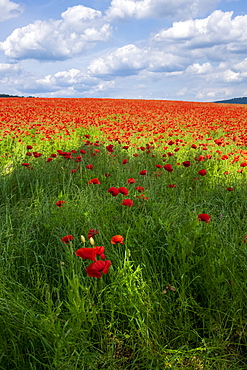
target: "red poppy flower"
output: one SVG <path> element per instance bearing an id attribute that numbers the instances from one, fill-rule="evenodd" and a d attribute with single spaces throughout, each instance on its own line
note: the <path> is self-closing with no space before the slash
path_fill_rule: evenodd
<path id="1" fill-rule="evenodd" d="M 62 207 L 62 204 L 67 203 L 65 201 L 61 200 L 60 200 L 55 203 L 58 207 Z"/>
<path id="2" fill-rule="evenodd" d="M 177 187 L 176 184 L 170 184 L 166 187 L 171 188 L 176 188 Z"/>
<path id="3" fill-rule="evenodd" d="M 143 192 L 145 189 L 145 188 L 141 186 L 137 186 L 135 189 L 139 192 Z"/>
<path id="4" fill-rule="evenodd" d="M 122 162 L 122 164 L 127 164 L 128 163 L 128 159 L 124 159 Z"/>
<path id="5" fill-rule="evenodd" d="M 229 191 L 233 191 L 235 189 L 232 187 L 227 187 L 226 189 Z"/>
<path id="6" fill-rule="evenodd" d="M 25 147 L 29 150 L 33 149 L 33 146 L 29 145 L 28 145 Z"/>
<path id="7" fill-rule="evenodd" d="M 142 170 L 142 172 L 141 170 L 139 174 L 142 175 L 146 175 L 147 173 L 147 171 L 146 170 Z"/>
<path id="8" fill-rule="evenodd" d="M 92 236 L 93 237 L 99 233 L 99 231 L 95 229 L 90 229 L 88 232 L 88 238 L 89 240 Z"/>
<path id="9" fill-rule="evenodd" d="M 106 150 L 111 153 L 114 152 L 113 147 L 115 147 L 111 144 L 107 146 L 106 145 Z"/>
<path id="10" fill-rule="evenodd" d="M 28 156 L 32 156 L 32 153 L 31 152 L 27 152 L 26 155 Z"/>
<path id="11" fill-rule="evenodd" d="M 207 173 L 205 169 L 201 169 L 203 170 L 200 170 L 199 169 L 198 174 L 202 176 L 206 175 L 206 173 Z"/>
<path id="12" fill-rule="evenodd" d="M 112 187 L 108 189 L 108 191 L 112 196 L 116 197 L 119 193 L 119 189 L 116 188 L 116 187 Z"/>
<path id="13" fill-rule="evenodd" d="M 123 241 L 124 240 L 123 236 L 119 235 L 116 235 L 112 237 L 111 240 L 111 244 L 115 244 L 119 243 L 123 245 L 124 244 Z"/>
<path id="14" fill-rule="evenodd" d="M 243 242 L 246 243 L 247 241 L 247 236 L 245 236 Z"/>
<path id="15" fill-rule="evenodd" d="M 182 163 L 184 167 L 189 167 L 190 165 L 190 161 L 185 161 L 183 162 Z"/>
<path id="16" fill-rule="evenodd" d="M 109 177 L 110 175 L 111 174 L 107 173 L 106 172 L 105 177 Z"/>
<path id="17" fill-rule="evenodd" d="M 78 249 L 75 253 L 77 256 L 83 259 L 88 259 L 94 261 L 96 261 L 96 248 L 92 248 L 85 247 Z"/>
<path id="18" fill-rule="evenodd" d="M 128 195 L 128 189 L 124 187 L 119 187 L 118 189 L 119 193 L 120 193 L 126 196 Z"/>
<path id="19" fill-rule="evenodd" d="M 173 170 L 172 165 L 171 164 L 167 164 L 163 167 L 169 172 L 172 172 Z"/>
<path id="20" fill-rule="evenodd" d="M 61 239 L 64 243 L 69 244 L 69 242 L 73 240 L 75 238 L 71 235 L 66 235 L 68 236 L 65 236 L 62 238 Z"/>
<path id="21" fill-rule="evenodd" d="M 40 157 L 41 155 L 42 157 L 42 153 L 34 152 L 33 151 L 33 156 L 36 158 Z"/>
<path id="22" fill-rule="evenodd" d="M 163 166 L 159 164 L 158 164 L 154 166 L 156 166 L 156 168 L 162 168 Z"/>
<path id="23" fill-rule="evenodd" d="M 49 158 L 51 157 L 47 158 L 46 162 L 48 163 L 52 161 L 53 159 L 54 158 Z"/>
<path id="24" fill-rule="evenodd" d="M 122 203 L 120 204 L 127 206 L 132 207 L 134 204 L 132 200 L 130 199 L 124 199 Z"/>
<path id="25" fill-rule="evenodd" d="M 85 167 L 88 169 L 93 169 L 94 168 L 92 164 L 90 164 Z"/>
<path id="26" fill-rule="evenodd" d="M 210 216 L 207 214 L 201 213 L 203 214 L 199 214 L 198 217 L 198 218 L 200 221 L 204 221 L 205 223 L 209 223 L 210 221 Z"/>
<path id="27" fill-rule="evenodd" d="M 80 153 L 85 154 L 86 154 L 86 151 L 82 149 L 80 149 Z"/>
<path id="28" fill-rule="evenodd" d="M 136 180 L 133 178 L 129 178 L 127 181 L 128 184 L 131 184 L 136 183 Z"/>
<path id="29" fill-rule="evenodd" d="M 23 166 L 27 167 L 31 165 L 28 163 L 22 163 L 22 167 Z"/>
<path id="30" fill-rule="evenodd" d="M 101 260 L 97 260 L 99 261 L 94 262 L 87 267 L 86 266 L 86 271 L 89 277 L 93 277 L 98 278 L 102 277 L 102 273 L 104 274 L 108 273 L 111 262 L 110 260 L 104 260 L 106 261 Z"/>
<path id="31" fill-rule="evenodd" d="M 73 169 L 70 171 L 72 175 L 73 174 L 77 171 L 77 170 L 78 169 Z"/>
<path id="32" fill-rule="evenodd" d="M 101 184 L 98 178 L 95 178 L 90 180 L 89 179 L 88 184 Z"/>

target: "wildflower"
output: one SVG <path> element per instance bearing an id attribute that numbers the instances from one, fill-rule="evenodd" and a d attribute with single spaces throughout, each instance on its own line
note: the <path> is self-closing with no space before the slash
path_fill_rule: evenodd
<path id="1" fill-rule="evenodd" d="M 81 240 L 81 242 L 85 244 L 85 240 L 86 241 L 84 236 L 82 234 L 80 238 Z"/>
<path id="2" fill-rule="evenodd" d="M 42 157 L 42 153 L 34 152 L 33 151 L 33 156 L 36 158 L 40 157 L 41 155 Z"/>
<path id="3" fill-rule="evenodd" d="M 135 189 L 139 192 L 143 192 L 145 189 L 145 188 L 141 186 L 137 186 Z"/>
<path id="4" fill-rule="evenodd" d="M 184 167 L 189 167 L 190 165 L 190 161 L 185 161 L 183 162 L 182 163 Z"/>
<path id="5" fill-rule="evenodd" d="M 122 162 L 122 164 L 127 164 L 128 163 L 128 159 L 124 159 Z"/>
<path id="6" fill-rule="evenodd" d="M 178 186 L 175 184 L 170 184 L 166 186 L 169 188 L 176 188 Z"/>
<path id="7" fill-rule="evenodd" d="M 30 163 L 22 163 L 22 166 L 28 167 L 29 165 L 30 167 Z"/>
<path id="8" fill-rule="evenodd" d="M 90 164 L 85 167 L 88 169 L 93 169 L 94 168 L 92 164 Z"/>
<path id="9" fill-rule="evenodd" d="M 85 247 L 78 249 L 75 253 L 77 256 L 83 259 L 88 259 L 94 261 L 96 261 L 96 248 L 92 248 Z"/>
<path id="10" fill-rule="evenodd" d="M 128 184 L 131 184 L 136 183 L 136 180 L 133 178 L 129 178 L 127 181 Z"/>
<path id="11" fill-rule="evenodd" d="M 141 170 L 139 174 L 142 175 L 146 175 L 147 173 L 147 171 L 146 170 L 142 170 L 142 172 Z"/>
<path id="12" fill-rule="evenodd" d="M 120 204 L 127 206 L 132 207 L 134 204 L 132 200 L 130 199 L 124 199 L 122 203 Z"/>
<path id="13" fill-rule="evenodd" d="M 247 236 L 245 236 L 243 242 L 246 243 L 247 241 Z"/>
<path id="14" fill-rule="evenodd" d="M 102 273 L 104 274 L 108 273 L 111 262 L 110 260 L 104 260 L 106 261 L 101 260 L 97 260 L 99 261 L 94 262 L 87 267 L 86 266 L 86 271 L 88 276 L 91 277 L 99 278 L 102 277 Z"/>
<path id="15" fill-rule="evenodd" d="M 55 204 L 57 205 L 55 206 L 62 207 L 62 204 L 67 203 L 65 201 L 61 200 L 57 201 Z"/>
<path id="16" fill-rule="evenodd" d="M 201 170 L 200 171 L 199 169 L 198 174 L 202 176 L 206 175 L 207 171 L 204 169 Z"/>
<path id="17" fill-rule="evenodd" d="M 169 172 L 172 172 L 173 170 L 172 165 L 171 164 L 167 164 L 163 167 Z"/>
<path id="18" fill-rule="evenodd" d="M 82 154 L 86 154 L 86 151 L 82 149 L 80 149 L 80 153 Z"/>
<path id="19" fill-rule="evenodd" d="M 88 236 L 87 236 L 89 240 L 92 236 L 93 238 L 97 233 L 98 235 L 99 231 L 95 229 L 90 229 L 88 232 Z"/>
<path id="20" fill-rule="evenodd" d="M 116 197 L 119 193 L 119 189 L 118 189 L 115 187 L 110 187 L 108 190 L 108 191 L 112 196 Z"/>
<path id="21" fill-rule="evenodd" d="M 119 193 L 120 193 L 126 196 L 128 195 L 128 189 L 124 187 L 119 187 L 118 189 Z"/>
<path id="22" fill-rule="evenodd" d="M 64 243 L 69 244 L 69 242 L 73 240 L 75 238 L 71 235 L 67 235 L 62 238 L 61 239 Z"/>
<path id="23" fill-rule="evenodd" d="M 73 169 L 70 171 L 72 175 L 73 174 L 77 171 L 77 170 L 78 169 Z"/>
<path id="24" fill-rule="evenodd" d="M 111 153 L 114 152 L 113 147 L 115 147 L 111 144 L 107 146 L 106 145 L 106 150 Z"/>
<path id="25" fill-rule="evenodd" d="M 107 173 L 106 172 L 105 177 L 109 177 L 110 175 L 111 174 Z"/>
<path id="26" fill-rule="evenodd" d="M 101 184 L 98 178 L 95 178 L 90 180 L 89 179 L 88 184 Z"/>
<path id="27" fill-rule="evenodd" d="M 119 243 L 123 245 L 124 244 L 123 241 L 124 240 L 123 236 L 119 235 L 116 235 L 112 237 L 111 240 L 111 244 L 114 244 Z"/>
<path id="28" fill-rule="evenodd" d="M 32 153 L 31 152 L 27 152 L 26 155 L 28 156 L 32 156 Z"/>
<path id="29" fill-rule="evenodd" d="M 162 168 L 163 166 L 159 164 L 154 165 L 157 167 L 155 168 Z"/>
<path id="30" fill-rule="evenodd" d="M 53 159 L 54 158 L 49 158 L 51 157 L 47 158 L 46 162 L 48 163 L 52 161 Z"/>
<path id="31" fill-rule="evenodd" d="M 28 145 L 25 147 L 29 150 L 33 149 L 33 146 L 29 145 Z"/>
<path id="32" fill-rule="evenodd" d="M 199 221 L 204 221 L 205 223 L 209 223 L 210 221 L 210 216 L 208 214 L 202 213 L 203 214 L 199 214 L 198 217 Z"/>
<path id="33" fill-rule="evenodd" d="M 235 189 L 232 187 L 227 187 L 226 189 L 229 191 L 233 191 Z"/>

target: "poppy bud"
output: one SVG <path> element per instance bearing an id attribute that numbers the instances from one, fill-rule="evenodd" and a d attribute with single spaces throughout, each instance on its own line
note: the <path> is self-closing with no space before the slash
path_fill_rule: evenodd
<path id="1" fill-rule="evenodd" d="M 84 243 L 85 243 L 85 238 L 82 234 L 81 236 L 80 239 L 81 237 L 81 242 Z"/>
<path id="2" fill-rule="evenodd" d="M 93 247 L 95 243 L 93 237 L 91 237 L 89 238 L 89 242 Z"/>

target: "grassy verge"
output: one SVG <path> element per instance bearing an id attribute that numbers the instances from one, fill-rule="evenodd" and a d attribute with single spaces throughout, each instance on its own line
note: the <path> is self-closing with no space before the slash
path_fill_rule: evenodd
<path id="1" fill-rule="evenodd" d="M 164 156 L 170 149 L 164 150 L 158 147 L 136 145 L 125 149 L 118 142 L 114 143 L 95 141 L 92 136 L 99 136 L 99 132 L 87 131 L 91 140 L 78 139 L 76 132 L 69 142 L 35 142 L 35 148 L 27 149 L 33 142 L 4 141 L 1 151 L 3 157 L 0 181 L 0 249 L 0 330 L 2 337 L 0 344 L 0 369 L 124 369 L 245 369 L 247 311 L 246 306 L 247 248 L 245 243 L 246 229 L 246 173 L 238 172 L 239 164 L 217 159 L 216 153 L 202 161 L 193 159 L 206 153 L 187 145 L 171 155 Z M 105 252 L 112 265 L 108 273 L 99 279 L 87 276 L 86 269 L 90 262 L 77 257 L 74 252 L 83 246 L 80 236 L 86 236 L 86 247 L 91 247 L 86 235 L 91 228 L 99 232 L 94 236 L 95 246 L 105 246 Z M 114 197 L 107 190 L 112 187 L 126 187 L 128 195 L 120 193 Z M 111 244 L 111 238 L 116 235 L 123 235 L 124 244 Z M 198 221 L 199 214 L 208 214 L 211 222 Z M 41 157 L 26 156 L 28 150 L 42 153 Z M 75 238 L 67 244 L 60 239 L 70 234 Z M 133 207 L 122 205 L 124 199 L 132 199 Z M 169 172 L 163 167 L 171 163 L 173 171 Z M 67 153 L 67 157 L 56 154 L 59 149 Z M 90 180 L 96 178 L 100 184 L 89 184 Z M 61 207 L 55 205 L 58 200 L 64 201 Z M 183 161 L 191 161 L 187 168 Z M 203 168 L 207 174 L 198 174 Z M 140 193 L 137 186 L 144 188 Z"/>

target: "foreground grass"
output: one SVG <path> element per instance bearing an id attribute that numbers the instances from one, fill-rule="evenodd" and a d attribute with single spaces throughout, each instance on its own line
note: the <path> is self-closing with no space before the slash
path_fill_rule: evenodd
<path id="1" fill-rule="evenodd" d="M 108 153 L 103 144 L 93 145 L 93 139 L 89 145 L 70 143 L 70 149 L 77 151 L 72 156 L 80 155 L 80 148 L 86 151 L 80 162 L 59 157 L 47 163 L 43 157 L 29 159 L 33 170 L 20 165 L 27 160 L 25 145 L 11 143 L 12 157 L 6 156 L 3 162 L 0 187 L 1 214 L 0 243 L 0 332 L 2 336 L 0 343 L 0 369 L 124 369 L 245 369 L 247 312 L 246 305 L 247 249 L 244 239 L 246 233 L 246 174 L 237 172 L 237 165 L 211 158 L 201 162 L 193 159 L 204 153 L 185 147 L 173 156 L 164 158 L 159 148 L 148 151 L 130 148 L 125 151 L 119 143 L 114 144 L 114 153 Z M 88 262 L 75 257 L 75 251 L 82 246 L 80 235 L 93 228 L 100 232 L 95 237 L 95 245 L 103 245 L 112 264 L 108 274 L 99 279 L 88 277 L 85 271 Z M 129 195 L 112 197 L 107 191 L 111 186 L 128 188 Z M 112 245 L 110 241 L 113 235 L 123 235 L 125 244 Z M 211 215 L 210 223 L 197 221 L 200 213 Z M 143 186 L 146 199 L 137 198 L 136 186 Z M 60 239 L 70 233 L 75 238 L 67 246 Z M 172 164 L 174 171 L 169 173 L 155 165 Z M 134 207 L 126 207 L 120 203 L 126 198 L 133 199 Z M 48 154 L 47 143 L 38 143 L 38 150 Z M 91 178 L 99 178 L 100 184 L 87 184 Z M 56 143 L 48 149 L 70 150 L 68 147 L 56 147 Z M 61 208 L 54 205 L 58 199 L 66 201 Z M 190 160 L 192 165 L 186 169 L 181 162 Z M 197 175 L 200 169 L 206 169 L 206 176 Z M 127 184 L 128 178 L 134 178 L 137 183 Z M 86 169 L 87 164 L 93 164 L 93 169 Z M 140 175 L 141 170 L 147 170 L 147 175 Z M 122 164 L 123 159 L 128 159 L 127 164 Z M 176 188 L 167 186 L 176 183 Z"/>

